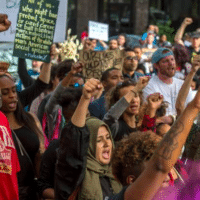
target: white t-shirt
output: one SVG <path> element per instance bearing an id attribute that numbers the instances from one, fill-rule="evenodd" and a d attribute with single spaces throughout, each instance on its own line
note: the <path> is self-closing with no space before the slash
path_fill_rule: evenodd
<path id="1" fill-rule="evenodd" d="M 166 115 L 176 115 L 176 111 L 175 106 L 179 91 L 184 81 L 173 77 L 173 81 L 172 84 L 167 84 L 160 80 L 157 75 L 154 75 L 150 80 L 148 84 L 144 89 L 143 92 L 144 100 L 146 100 L 147 96 L 149 96 L 151 94 L 159 92 L 159 93 L 163 95 L 164 99 L 165 102 L 166 100 L 169 104 L 168 108 L 167 109 Z M 190 89 L 188 96 L 186 100 L 186 105 L 193 99 L 194 95 L 192 94 L 192 90 Z"/>
<path id="2" fill-rule="evenodd" d="M 147 75 L 149 72 L 150 74 L 150 68 L 152 67 L 152 63 L 150 62 L 146 62 L 144 61 L 148 59 L 148 57 L 147 56 L 143 54 L 141 57 L 141 60 L 140 58 L 139 63 L 142 63 L 144 66 L 146 70 Z"/>

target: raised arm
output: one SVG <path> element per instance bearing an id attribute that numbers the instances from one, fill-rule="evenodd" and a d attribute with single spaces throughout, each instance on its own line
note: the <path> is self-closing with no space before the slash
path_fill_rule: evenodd
<path id="1" fill-rule="evenodd" d="M 40 74 L 38 78 L 43 82 L 47 84 L 49 84 L 50 79 L 51 67 L 51 63 L 45 63 L 45 61 L 42 65 L 42 68 Z"/>
<path id="2" fill-rule="evenodd" d="M 129 105 L 131 101 L 135 96 L 135 93 L 142 91 L 143 88 L 148 84 L 149 78 L 150 77 L 140 77 L 138 82 L 136 86 L 135 87 L 134 91 L 131 91 L 129 92 L 117 102 L 116 102 L 114 106 L 113 105 L 105 115 L 103 119 L 104 122 L 110 127 L 112 134 L 112 135 L 114 139 L 117 135 L 119 126 L 118 121 L 120 117 Z"/>
<path id="3" fill-rule="evenodd" d="M 19 97 L 21 101 L 21 102 L 24 107 L 31 104 L 34 99 L 38 96 L 46 89 L 48 85 L 50 80 L 51 64 L 52 63 L 43 63 L 42 69 L 40 75 L 32 85 L 28 87 L 24 90 L 20 92 L 19 93 Z M 52 48 L 51 47 L 50 55 L 51 57 L 52 52 Z"/>
<path id="4" fill-rule="evenodd" d="M 192 24 L 193 22 L 192 18 L 185 18 L 180 27 L 176 33 L 175 38 L 174 36 L 174 41 L 179 44 L 183 44 L 183 41 L 182 40 L 185 29 L 188 25 Z"/>
<path id="5" fill-rule="evenodd" d="M 54 112 L 55 112 L 58 97 L 61 95 L 70 84 L 73 76 L 75 76 L 73 75 L 82 71 L 82 64 L 78 62 L 73 65 L 72 66 L 70 71 L 67 75 L 56 88 L 49 99 L 45 107 L 45 113 L 46 111 L 48 115 L 50 115 Z"/>
<path id="6" fill-rule="evenodd" d="M 103 87 L 99 80 L 95 79 L 91 78 L 93 79 L 89 79 L 84 86 L 83 91 L 83 93 L 80 100 L 76 110 L 75 111 L 71 119 L 71 121 L 75 126 L 80 127 L 84 127 L 85 125 L 86 117 L 88 112 L 88 108 L 90 101 L 91 98 L 97 93 L 102 92 L 100 91 L 104 88 Z"/>
<path id="7" fill-rule="evenodd" d="M 179 117 L 172 127 L 166 134 L 163 139 L 160 143 L 157 149 L 151 158 L 146 164 L 145 169 L 135 182 L 128 187 L 125 193 L 124 200 L 134 200 L 138 199 L 143 200 L 149 199 L 148 200 L 152 199 L 160 187 L 169 172 L 176 162 L 181 152 L 181 150 L 186 140 L 194 120 L 200 110 L 200 87 L 198 91 L 192 102 L 191 101 L 183 112 Z"/>
<path id="8" fill-rule="evenodd" d="M 99 42 L 104 49 L 104 50 L 108 49 L 108 45 L 102 40 L 99 40 Z"/>
<path id="9" fill-rule="evenodd" d="M 100 92 L 102 89 L 102 85 L 99 80 L 93 79 L 89 79 L 84 86 L 82 96 L 76 109 L 72 117 L 70 122 L 63 128 L 60 140 L 60 145 L 58 150 L 58 154 L 56 166 L 55 179 L 55 199 L 64 200 L 68 199 L 71 194 L 80 186 L 84 177 L 88 150 L 89 146 L 89 137 L 90 133 L 85 125 L 87 112 L 88 112 L 88 107 L 91 98 L 96 92 Z"/>
<path id="10" fill-rule="evenodd" d="M 19 58 L 18 61 L 18 74 L 22 83 L 26 89 L 26 87 L 28 87 L 33 84 L 35 80 L 28 74 L 27 67 L 25 59 Z"/>
<path id="11" fill-rule="evenodd" d="M 50 50 L 50 57 L 51 59 L 49 63 L 44 62 L 42 65 L 42 67 L 39 77 L 39 79 L 43 82 L 47 84 L 49 84 L 51 71 L 51 64 L 52 66 L 51 62 L 52 58 L 53 58 L 55 53 L 56 53 L 55 46 L 53 43 Z"/>
<path id="12" fill-rule="evenodd" d="M 162 105 L 163 100 L 163 96 L 159 93 L 155 93 L 153 94 L 148 96 L 147 100 L 148 102 L 146 106 L 145 107 L 145 114 L 143 118 L 142 125 L 140 130 L 142 131 L 146 131 L 151 130 L 155 132 L 156 132 L 156 115 L 157 111 Z"/>
<path id="13" fill-rule="evenodd" d="M 185 103 L 190 89 L 191 87 L 191 85 L 193 78 L 198 70 L 200 66 L 200 60 L 199 56 L 195 56 L 192 63 L 192 67 L 191 71 L 187 76 L 180 90 L 177 98 L 175 108 L 176 106 L 177 116 L 178 116 L 182 113 L 185 107 Z"/>
<path id="14" fill-rule="evenodd" d="M 105 115 L 103 119 L 103 120 L 111 129 L 112 134 L 113 138 L 115 138 L 118 132 L 118 121 L 120 117 L 129 105 L 132 99 L 135 95 L 131 90 L 129 93 L 128 93 L 113 105 Z"/>

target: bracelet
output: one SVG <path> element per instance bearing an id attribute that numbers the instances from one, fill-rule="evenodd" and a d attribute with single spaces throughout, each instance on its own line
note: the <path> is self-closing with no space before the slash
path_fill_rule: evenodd
<path id="1" fill-rule="evenodd" d="M 176 115 L 170 115 L 172 119 L 172 126 L 176 120 Z"/>

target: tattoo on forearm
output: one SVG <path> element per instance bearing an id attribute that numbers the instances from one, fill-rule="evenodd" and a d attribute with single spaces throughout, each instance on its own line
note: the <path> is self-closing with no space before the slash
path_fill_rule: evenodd
<path id="1" fill-rule="evenodd" d="M 167 160 L 171 159 L 173 151 L 178 148 L 178 143 L 177 136 L 183 131 L 184 127 L 183 123 L 181 122 L 176 122 L 169 131 L 166 135 L 161 142 L 161 149 L 157 153 L 163 158 Z"/>
<path id="2" fill-rule="evenodd" d="M 198 148 L 194 157 L 195 162 L 196 161 L 199 161 L 200 159 L 200 145 L 199 148 Z"/>

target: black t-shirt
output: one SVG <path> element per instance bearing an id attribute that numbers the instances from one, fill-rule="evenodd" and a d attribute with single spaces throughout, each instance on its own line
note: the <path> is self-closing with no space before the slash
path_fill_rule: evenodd
<path id="1" fill-rule="evenodd" d="M 30 158 L 30 159 L 29 159 L 23 151 L 21 151 L 17 141 L 14 133 L 12 133 L 13 138 L 17 152 L 21 170 L 20 171 L 17 175 L 18 175 L 18 181 L 19 187 L 24 186 L 29 186 L 33 184 L 34 176 L 35 176 L 33 168 L 33 166 L 30 161 L 31 160 L 33 164 L 36 155 L 39 150 L 39 140 L 36 134 L 32 131 L 25 127 L 20 127 L 22 128 L 16 129 L 14 131 L 28 154 Z"/>
<path id="2" fill-rule="evenodd" d="M 113 196 L 112 196 L 107 200 L 124 200 L 124 194 L 128 186 L 125 187 L 117 194 Z"/>
<path id="3" fill-rule="evenodd" d="M 48 188 L 54 188 L 55 168 L 57 156 L 57 150 L 59 147 L 60 140 L 53 140 L 50 144 L 48 148 L 43 155 L 42 158 L 40 169 L 40 176 L 38 180 L 38 189 L 41 196 L 43 192 L 43 191 Z"/>
<path id="4" fill-rule="evenodd" d="M 137 131 L 137 128 L 133 128 L 128 125 L 123 119 L 119 119 L 119 127 L 116 137 L 114 139 L 115 142 L 120 141 L 123 137 L 128 135 L 133 132 Z"/>
<path id="5" fill-rule="evenodd" d="M 103 195 L 103 200 L 107 200 L 109 197 L 110 196 L 114 195 L 113 194 L 113 190 L 112 188 L 108 177 L 100 177 L 99 180 L 100 178 L 100 182 L 101 186 Z"/>

